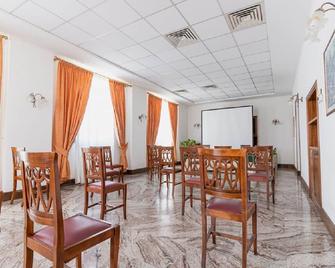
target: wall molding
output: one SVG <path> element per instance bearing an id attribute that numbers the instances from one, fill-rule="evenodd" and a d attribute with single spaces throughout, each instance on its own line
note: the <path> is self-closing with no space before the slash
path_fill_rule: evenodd
<path id="1" fill-rule="evenodd" d="M 301 184 L 304 191 L 308 196 L 312 202 L 312 205 L 313 203 L 315 209 L 319 214 L 326 227 L 333 238 L 335 241 L 335 223 L 332 222 L 332 221 L 324 209 L 315 201 L 311 198 L 309 188 L 306 182 L 301 175 L 299 175 L 299 173 L 297 177 Z"/>
<path id="2" fill-rule="evenodd" d="M 278 168 L 283 168 L 296 170 L 295 166 L 292 164 L 278 164 Z"/>

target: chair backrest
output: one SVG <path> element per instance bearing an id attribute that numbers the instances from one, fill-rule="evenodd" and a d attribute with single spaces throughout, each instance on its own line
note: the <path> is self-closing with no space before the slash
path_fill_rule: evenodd
<path id="1" fill-rule="evenodd" d="M 200 176 L 200 166 L 199 159 L 198 148 L 206 148 L 202 146 L 189 146 L 187 147 L 180 147 L 180 157 L 181 161 L 182 177 L 184 178 L 185 175 L 190 176 Z"/>
<path id="2" fill-rule="evenodd" d="M 53 226 L 55 230 L 54 234 L 56 243 L 63 241 L 63 220 L 61 199 L 60 186 L 60 181 L 57 160 L 57 154 L 53 152 L 38 153 L 22 152 L 20 154 L 20 158 L 22 162 L 23 186 L 23 192 L 25 216 L 26 231 L 28 235 L 33 233 L 33 223 L 44 225 Z"/>
<path id="3" fill-rule="evenodd" d="M 174 148 L 173 146 L 159 146 L 159 162 L 160 166 L 173 166 L 175 165 Z"/>
<path id="4" fill-rule="evenodd" d="M 99 180 L 104 181 L 105 175 L 104 177 L 105 170 L 104 172 L 104 167 L 102 149 L 101 147 L 90 147 L 86 148 L 82 148 L 83 170 L 84 171 L 85 183 L 88 183 L 88 179 Z"/>
<path id="5" fill-rule="evenodd" d="M 111 146 L 103 146 L 101 147 L 102 151 L 103 163 L 104 161 L 105 168 L 109 168 L 113 165 L 112 162 L 112 155 Z"/>
<path id="6" fill-rule="evenodd" d="M 148 166 L 151 167 L 155 165 L 155 164 L 159 164 L 159 147 L 161 146 L 153 145 L 147 145 L 147 156 Z"/>
<path id="7" fill-rule="evenodd" d="M 233 147 L 231 146 L 214 146 L 214 149 L 230 149 Z"/>
<path id="8" fill-rule="evenodd" d="M 247 181 L 246 158 L 246 149 L 213 149 L 199 148 L 198 150 L 200 162 L 201 194 L 202 204 L 206 203 L 206 195 L 208 194 L 220 198 L 241 199 L 242 203 L 242 209 L 247 209 Z"/>
<path id="9" fill-rule="evenodd" d="M 261 171 L 268 172 L 270 171 L 269 152 L 269 146 L 254 146 L 256 147 L 251 147 L 247 148 L 247 159 L 248 159 L 247 163 L 247 167 L 249 171 Z"/>
<path id="10" fill-rule="evenodd" d="M 12 155 L 12 159 L 14 174 L 15 172 L 15 175 L 17 170 L 21 170 L 20 151 L 26 151 L 26 148 L 24 147 L 11 147 Z"/>

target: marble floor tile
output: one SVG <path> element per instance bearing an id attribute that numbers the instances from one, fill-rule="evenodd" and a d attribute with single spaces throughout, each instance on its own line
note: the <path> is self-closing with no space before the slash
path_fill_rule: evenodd
<path id="1" fill-rule="evenodd" d="M 175 198 L 172 197 L 171 189 L 163 187 L 161 193 L 158 190 L 159 186 L 157 181 L 150 182 L 145 174 L 126 176 L 128 187 L 128 211 L 127 220 L 123 220 L 122 209 L 110 212 L 106 216 L 107 221 L 121 224 L 121 244 L 119 262 L 120 267 L 144 268 L 173 267 L 200 267 L 201 251 L 201 229 L 200 206 L 199 201 L 195 200 L 193 209 L 186 203 L 185 216 L 181 216 L 181 186 L 176 186 Z M 254 256 L 251 250 L 248 255 L 248 266 L 253 267 L 288 267 L 292 268 L 319 267 L 335 267 L 335 242 L 330 235 L 311 202 L 304 192 L 301 185 L 297 180 L 293 171 L 279 169 L 276 185 L 276 204 L 267 209 L 265 195 L 253 193 L 251 198 L 256 201 L 258 206 L 258 249 L 259 255 Z M 22 267 L 23 251 L 23 211 L 20 205 L 21 200 L 16 200 L 14 204 L 4 203 L 0 217 L 0 268 Z M 241 246 L 239 242 L 217 237 L 217 244 L 208 243 L 207 267 L 241 267 Z M 64 217 L 83 211 L 83 186 L 74 185 L 62 187 L 62 200 Z M 85 252 L 83 258 L 83 267 L 108 267 L 109 244 L 106 242 Z M 242 230 L 238 223 L 226 221 L 219 221 L 217 229 L 240 235 Z M 34 267 L 50 267 L 51 263 L 35 253 L 34 258 Z M 99 217 L 99 210 L 97 206 L 89 210 L 89 216 Z M 119 201 L 118 193 L 114 193 L 108 197 L 110 203 Z M 68 267 L 75 267 L 75 262 L 69 262 Z"/>

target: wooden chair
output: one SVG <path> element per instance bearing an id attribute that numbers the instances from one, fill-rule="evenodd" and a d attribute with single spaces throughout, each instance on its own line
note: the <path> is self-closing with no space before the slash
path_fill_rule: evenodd
<path id="1" fill-rule="evenodd" d="M 112 180 L 115 178 L 119 179 L 118 180 L 118 182 L 124 183 L 124 169 L 123 165 L 119 164 L 113 164 L 112 159 L 112 154 L 111 147 L 109 146 L 102 146 L 103 160 L 105 169 L 105 173 L 107 178 Z"/>
<path id="2" fill-rule="evenodd" d="M 154 175 L 159 174 L 159 164 L 160 166 L 159 159 L 159 146 L 155 145 L 147 145 L 147 156 L 148 170 L 148 174 L 151 181 Z"/>
<path id="3" fill-rule="evenodd" d="M 193 197 L 193 188 L 200 188 L 201 184 L 200 183 L 200 170 L 199 161 L 198 148 L 200 148 L 203 146 L 192 146 L 188 147 L 180 147 L 181 170 L 182 184 L 182 215 L 184 215 L 185 209 L 185 203 L 189 198 L 190 202 L 190 206 L 193 207 L 193 199 L 200 199 Z M 189 196 L 186 197 L 186 187 L 189 187 Z"/>
<path id="4" fill-rule="evenodd" d="M 214 146 L 214 149 L 230 149 L 233 147 L 231 146 Z"/>
<path id="5" fill-rule="evenodd" d="M 272 195 L 272 201 L 275 205 L 275 185 L 273 173 L 272 162 L 272 158 L 269 157 L 270 154 L 272 154 L 272 146 L 257 146 L 255 147 L 251 147 L 247 149 L 247 156 L 248 162 L 247 160 L 248 176 L 248 184 L 249 200 L 250 198 L 250 185 L 252 181 L 257 182 L 266 183 L 266 188 L 267 208 L 269 209 L 270 198 Z M 270 183 L 272 189 L 270 193 Z"/>
<path id="6" fill-rule="evenodd" d="M 207 242 L 210 236 L 212 236 L 212 242 L 216 245 L 216 236 L 221 236 L 242 242 L 242 268 L 247 268 L 247 254 L 252 244 L 253 246 L 254 254 L 257 254 L 257 208 L 255 203 L 248 202 L 247 189 L 246 149 L 234 149 L 228 150 L 212 149 L 198 148 L 200 160 L 201 196 L 202 224 L 202 257 L 201 266 L 206 268 L 206 258 Z M 242 237 L 216 231 L 216 218 L 234 221 L 241 222 L 242 226 Z M 248 239 L 248 221 L 252 216 L 252 236 Z M 220 179 L 217 175 L 218 168 L 223 171 L 224 177 Z M 207 216 L 211 217 L 211 227 L 207 230 Z M 207 202 L 207 195 L 213 196 Z M 227 265 L 222 264 L 223 267 Z"/>
<path id="7" fill-rule="evenodd" d="M 172 146 L 159 146 L 159 181 L 160 183 L 159 190 L 161 190 L 161 184 L 166 183 L 168 188 L 170 182 L 172 185 L 172 194 L 174 197 L 174 190 L 176 185 L 181 184 L 181 182 L 176 182 L 176 174 L 181 172 L 181 169 L 176 166 L 176 163 L 174 153 L 174 147 Z M 166 178 L 166 180 L 162 182 L 162 178 L 164 174 Z M 172 183 L 170 180 L 170 176 L 172 176 Z"/>
<path id="8" fill-rule="evenodd" d="M 13 189 L 11 197 L 10 204 L 13 204 L 13 202 L 16 197 L 17 186 L 17 182 L 20 181 L 22 183 L 22 173 L 21 166 L 20 157 L 19 155 L 21 151 L 25 151 L 27 149 L 24 147 L 20 148 L 16 147 L 11 147 L 12 154 L 13 172 Z M 23 202 L 22 201 L 21 206 L 23 206 Z"/>
<path id="9" fill-rule="evenodd" d="M 84 175 L 85 181 L 85 197 L 84 214 L 87 215 L 88 208 L 98 205 L 100 205 L 100 218 L 103 219 L 106 212 L 122 207 L 123 207 L 123 211 L 124 219 L 126 219 L 126 210 L 127 188 L 127 184 L 106 180 L 106 176 L 104 164 L 102 148 L 100 147 L 90 147 L 88 148 L 82 148 L 83 162 Z M 123 203 L 114 207 L 107 204 L 107 194 L 113 192 L 123 190 Z M 88 205 L 88 197 L 89 193 L 95 193 L 100 195 L 101 201 Z M 107 206 L 111 208 L 107 209 Z"/>
<path id="10" fill-rule="evenodd" d="M 115 225 L 80 214 L 75 215 L 63 220 L 60 186 L 60 180 L 57 165 L 57 153 L 29 153 L 23 152 L 20 153 L 22 161 L 24 212 L 24 268 L 33 268 L 33 255 L 34 251 L 53 262 L 53 268 L 60 268 L 65 266 L 63 265 L 76 257 L 76 267 L 81 268 L 81 253 L 86 250 L 110 238 L 110 267 L 116 268 L 118 265 L 118 258 L 120 238 L 120 225 Z M 34 223 L 44 226 L 37 231 L 34 230 Z M 48 189 L 48 195 L 42 191 L 42 187 Z"/>

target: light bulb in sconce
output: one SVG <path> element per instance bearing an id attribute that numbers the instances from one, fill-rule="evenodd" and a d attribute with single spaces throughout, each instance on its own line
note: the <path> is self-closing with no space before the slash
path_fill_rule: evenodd
<path id="1" fill-rule="evenodd" d="M 42 102 L 46 102 L 46 98 L 42 95 L 39 93 L 33 93 L 33 92 L 28 95 L 28 100 L 31 104 L 32 102 L 33 108 L 36 108 L 37 107 L 37 103 Z"/>
<path id="2" fill-rule="evenodd" d="M 138 117 L 139 121 L 142 122 L 147 119 L 147 116 L 144 114 L 140 114 Z"/>
<path id="3" fill-rule="evenodd" d="M 321 87 L 319 90 L 318 96 L 317 94 L 317 99 L 320 104 L 323 100 L 323 92 Z"/>
<path id="4" fill-rule="evenodd" d="M 200 126 L 200 123 L 196 123 L 192 126 L 195 128 L 200 128 L 201 124 Z"/>

